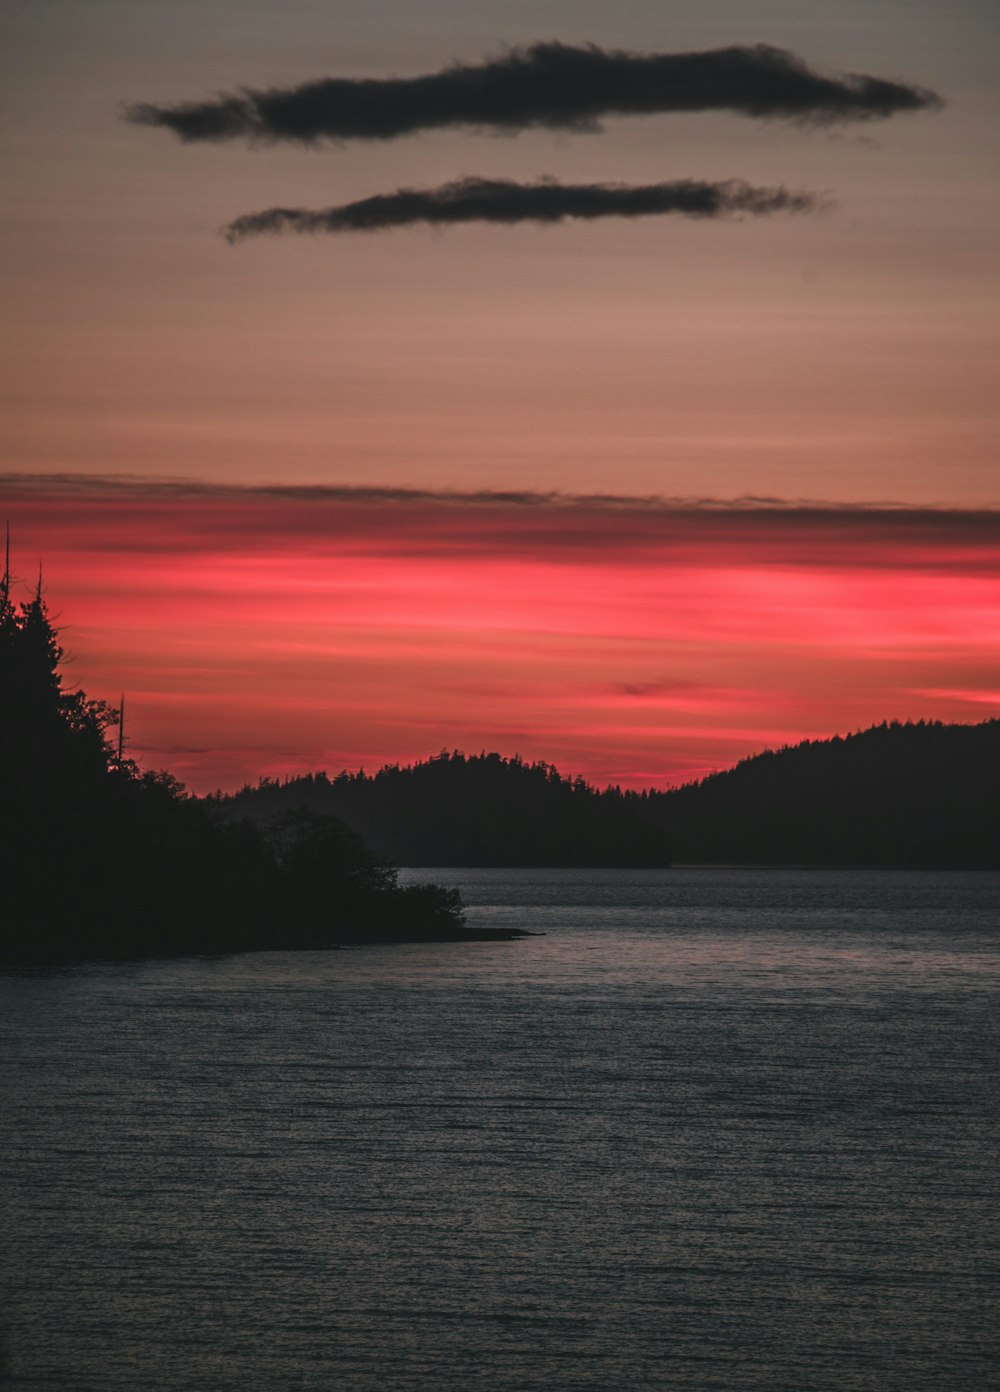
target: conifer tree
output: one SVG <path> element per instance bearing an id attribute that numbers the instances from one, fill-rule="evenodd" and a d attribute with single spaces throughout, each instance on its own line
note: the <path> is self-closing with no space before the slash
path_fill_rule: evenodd
<path id="1" fill-rule="evenodd" d="M 0 736 L 8 792 L 16 792 L 21 800 L 50 796 L 55 781 L 64 797 L 79 792 L 92 793 L 95 782 L 107 775 L 111 753 L 104 734 L 116 714 L 105 702 L 89 700 L 83 692 L 65 690 L 60 670 L 65 655 L 47 609 L 41 574 L 32 597 L 16 611 L 11 597 L 11 580 L 8 565 L 0 590 L 0 694 L 3 709 Z"/>
<path id="2" fill-rule="evenodd" d="M 318 817 L 280 827 L 270 839 L 255 827 L 222 821 L 166 773 L 144 772 L 110 747 L 105 731 L 121 717 L 108 704 L 64 687 L 61 666 L 65 656 L 46 604 L 41 575 L 31 597 L 15 609 L 8 561 L 0 581 L 0 963 L 41 965 L 95 958 L 319 946 L 349 934 L 359 941 L 372 934 L 455 937 L 463 921 L 456 896 L 432 887 L 398 887 L 394 871 L 370 855 L 359 839 L 334 819 Z"/>
<path id="3" fill-rule="evenodd" d="M 0 584 L 0 709 L 3 709 L 5 716 L 11 693 L 11 684 L 13 673 L 14 649 L 18 630 L 16 614 L 10 593 L 11 583 L 9 552 L 9 525 L 8 527 L 4 569 Z"/>

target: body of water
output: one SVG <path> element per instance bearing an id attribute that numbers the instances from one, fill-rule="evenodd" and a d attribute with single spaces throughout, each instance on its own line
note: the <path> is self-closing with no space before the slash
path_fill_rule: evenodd
<path id="1" fill-rule="evenodd" d="M 522 927 L 544 936 L 512 941 L 102 965 L 0 977 L 4 1050 L 2 1159 L 7 1386 L 45 1392 L 428 1392 L 657 1389 L 730 1392 L 968 1392 L 1000 1386 L 996 1316 L 1000 1297 L 998 1021 L 1000 875 L 694 869 L 662 872 L 440 871 L 436 877 L 463 886 L 471 923 Z"/>

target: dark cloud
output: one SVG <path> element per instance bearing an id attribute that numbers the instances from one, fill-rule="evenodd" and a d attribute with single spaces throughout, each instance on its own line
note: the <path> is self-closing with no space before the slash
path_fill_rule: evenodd
<path id="1" fill-rule="evenodd" d="M 332 208 L 318 210 L 274 208 L 236 218 L 223 232 L 231 243 L 256 235 L 289 231 L 304 233 L 337 233 L 384 230 L 422 223 L 436 226 L 476 222 L 511 224 L 523 222 L 554 223 L 569 219 L 594 219 L 612 216 L 629 218 L 671 214 L 700 218 L 716 218 L 738 213 L 761 214 L 814 211 L 823 202 L 813 194 L 778 188 L 758 188 L 737 180 L 713 183 L 687 179 L 651 185 L 634 186 L 599 184 L 565 185 L 549 179 L 530 184 L 465 177 L 433 189 L 401 189 Z"/>
<path id="2" fill-rule="evenodd" d="M 868 503 L 857 504 L 759 498 L 717 499 L 528 491 L 461 491 L 313 484 L 233 485 L 194 479 L 145 478 L 114 475 L 0 473 L 0 516 L 9 515 L 15 535 L 46 537 L 46 545 L 76 555 L 83 535 L 105 557 L 121 552 L 180 557 L 220 553 L 352 556 L 373 555 L 411 558 L 520 557 L 547 563 L 698 565 L 764 564 L 825 569 L 909 570 L 996 578 L 1000 573 L 1000 510 L 940 508 Z"/>
<path id="3" fill-rule="evenodd" d="M 988 522 L 994 536 L 1000 536 L 1000 508 L 971 508 L 916 504 L 895 500 L 850 502 L 746 493 L 735 497 L 610 493 L 573 493 L 555 489 L 459 489 L 337 483 L 232 483 L 201 478 L 122 473 L 0 471 L 0 498 L 38 497 L 87 499 L 99 502 L 117 499 L 267 502 L 280 499 L 294 502 L 381 505 L 405 504 L 465 507 L 495 506 L 504 508 L 667 513 L 731 513 L 795 517 L 843 515 L 893 519 L 901 525 L 913 519 L 943 519 L 950 525 L 962 525 L 969 519 Z"/>
<path id="4" fill-rule="evenodd" d="M 604 116 L 723 110 L 754 118 L 783 118 L 818 123 L 873 119 L 941 105 L 936 94 L 920 87 L 863 74 L 822 75 L 791 52 L 765 45 L 741 46 L 691 53 L 644 54 L 551 42 L 510 50 L 497 59 L 474 65 L 456 65 L 418 77 L 370 79 L 326 78 L 287 89 L 245 90 L 206 101 L 167 106 L 140 102 L 126 107 L 127 118 L 137 123 L 168 128 L 185 141 L 247 139 L 253 142 L 372 139 L 389 140 L 421 130 L 466 126 L 512 133 L 532 127 L 594 132 Z"/>
<path id="5" fill-rule="evenodd" d="M 660 697 L 706 690 L 701 684 L 685 680 L 665 680 L 667 681 L 619 682 L 606 685 L 603 690 L 616 695 L 622 695 L 640 700 L 648 700 Z"/>

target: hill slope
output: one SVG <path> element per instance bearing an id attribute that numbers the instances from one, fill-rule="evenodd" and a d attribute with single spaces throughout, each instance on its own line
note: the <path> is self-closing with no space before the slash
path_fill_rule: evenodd
<path id="1" fill-rule="evenodd" d="M 974 868 L 1000 867 L 1000 719 L 978 725 L 886 724 L 855 734 L 759 754 L 705 780 L 670 792 L 627 793 L 595 790 L 580 779 L 567 779 L 546 763 L 529 764 L 495 754 L 446 754 L 409 767 L 389 766 L 374 774 L 311 775 L 282 782 L 266 781 L 219 802 L 225 813 L 265 822 L 297 806 L 340 817 L 380 855 L 407 866 L 662 867 L 671 863 L 792 863 Z"/>
<path id="2" fill-rule="evenodd" d="M 397 863 L 413 866 L 610 867 L 667 866 L 670 857 L 661 828 L 648 816 L 646 795 L 611 789 L 599 792 L 580 779 L 567 779 L 546 763 L 529 764 L 492 753 L 468 757 L 458 751 L 407 767 L 389 766 L 372 775 L 343 773 L 331 781 L 324 773 L 246 788 L 221 804 L 226 811 L 261 821 L 298 806 L 339 817 L 361 835 L 374 852 Z"/>
<path id="3" fill-rule="evenodd" d="M 886 723 L 843 738 L 808 742 L 755 756 L 698 783 L 651 797 L 651 807 L 670 839 L 675 862 L 794 863 L 972 868 L 1000 868 L 1000 719 L 976 725 Z"/>

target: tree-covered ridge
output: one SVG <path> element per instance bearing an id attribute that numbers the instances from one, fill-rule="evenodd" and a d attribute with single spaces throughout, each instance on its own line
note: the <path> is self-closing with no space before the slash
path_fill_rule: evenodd
<path id="1" fill-rule="evenodd" d="M 975 725 L 889 722 L 843 737 L 810 741 L 759 754 L 694 784 L 653 796 L 651 808 L 672 841 L 677 862 L 782 863 L 903 866 L 918 868 L 1000 868 L 1000 720 L 994 719 Z"/>
<path id="2" fill-rule="evenodd" d="M 387 765 L 374 774 L 342 773 L 331 780 L 322 772 L 280 782 L 267 779 L 219 802 L 227 810 L 263 820 L 295 806 L 341 817 L 380 854 L 397 863 L 416 866 L 636 867 L 669 865 L 669 849 L 661 827 L 649 816 L 647 795 L 613 788 L 597 791 L 581 778 L 566 778 L 547 762 L 530 763 L 493 753 L 468 756 L 456 750 L 410 766 Z"/>
<path id="3" fill-rule="evenodd" d="M 212 799 L 226 812 L 263 820 L 296 806 L 337 815 L 392 861 L 410 865 L 660 868 L 672 863 L 744 863 L 986 868 L 1000 865 L 1000 720 L 974 726 L 891 722 L 855 734 L 763 752 L 699 782 L 665 792 L 598 791 L 579 778 L 567 779 L 550 765 L 487 754 L 448 753 L 410 766 L 389 765 L 375 773 L 314 774 L 246 787 L 232 797 Z"/>
<path id="4" fill-rule="evenodd" d="M 266 826 L 217 817 L 210 805 L 190 797 L 170 774 L 145 772 L 115 752 L 106 735 L 120 716 L 111 707 L 63 685 L 63 655 L 40 585 L 28 601 L 15 605 L 8 569 L 0 582 L 0 895 L 0 963 L 32 965 L 105 957 L 131 957 L 323 946 L 350 942 L 468 938 L 457 893 L 437 886 L 399 886 L 396 871 L 366 848 L 358 835 L 332 817 L 293 811 Z"/>

